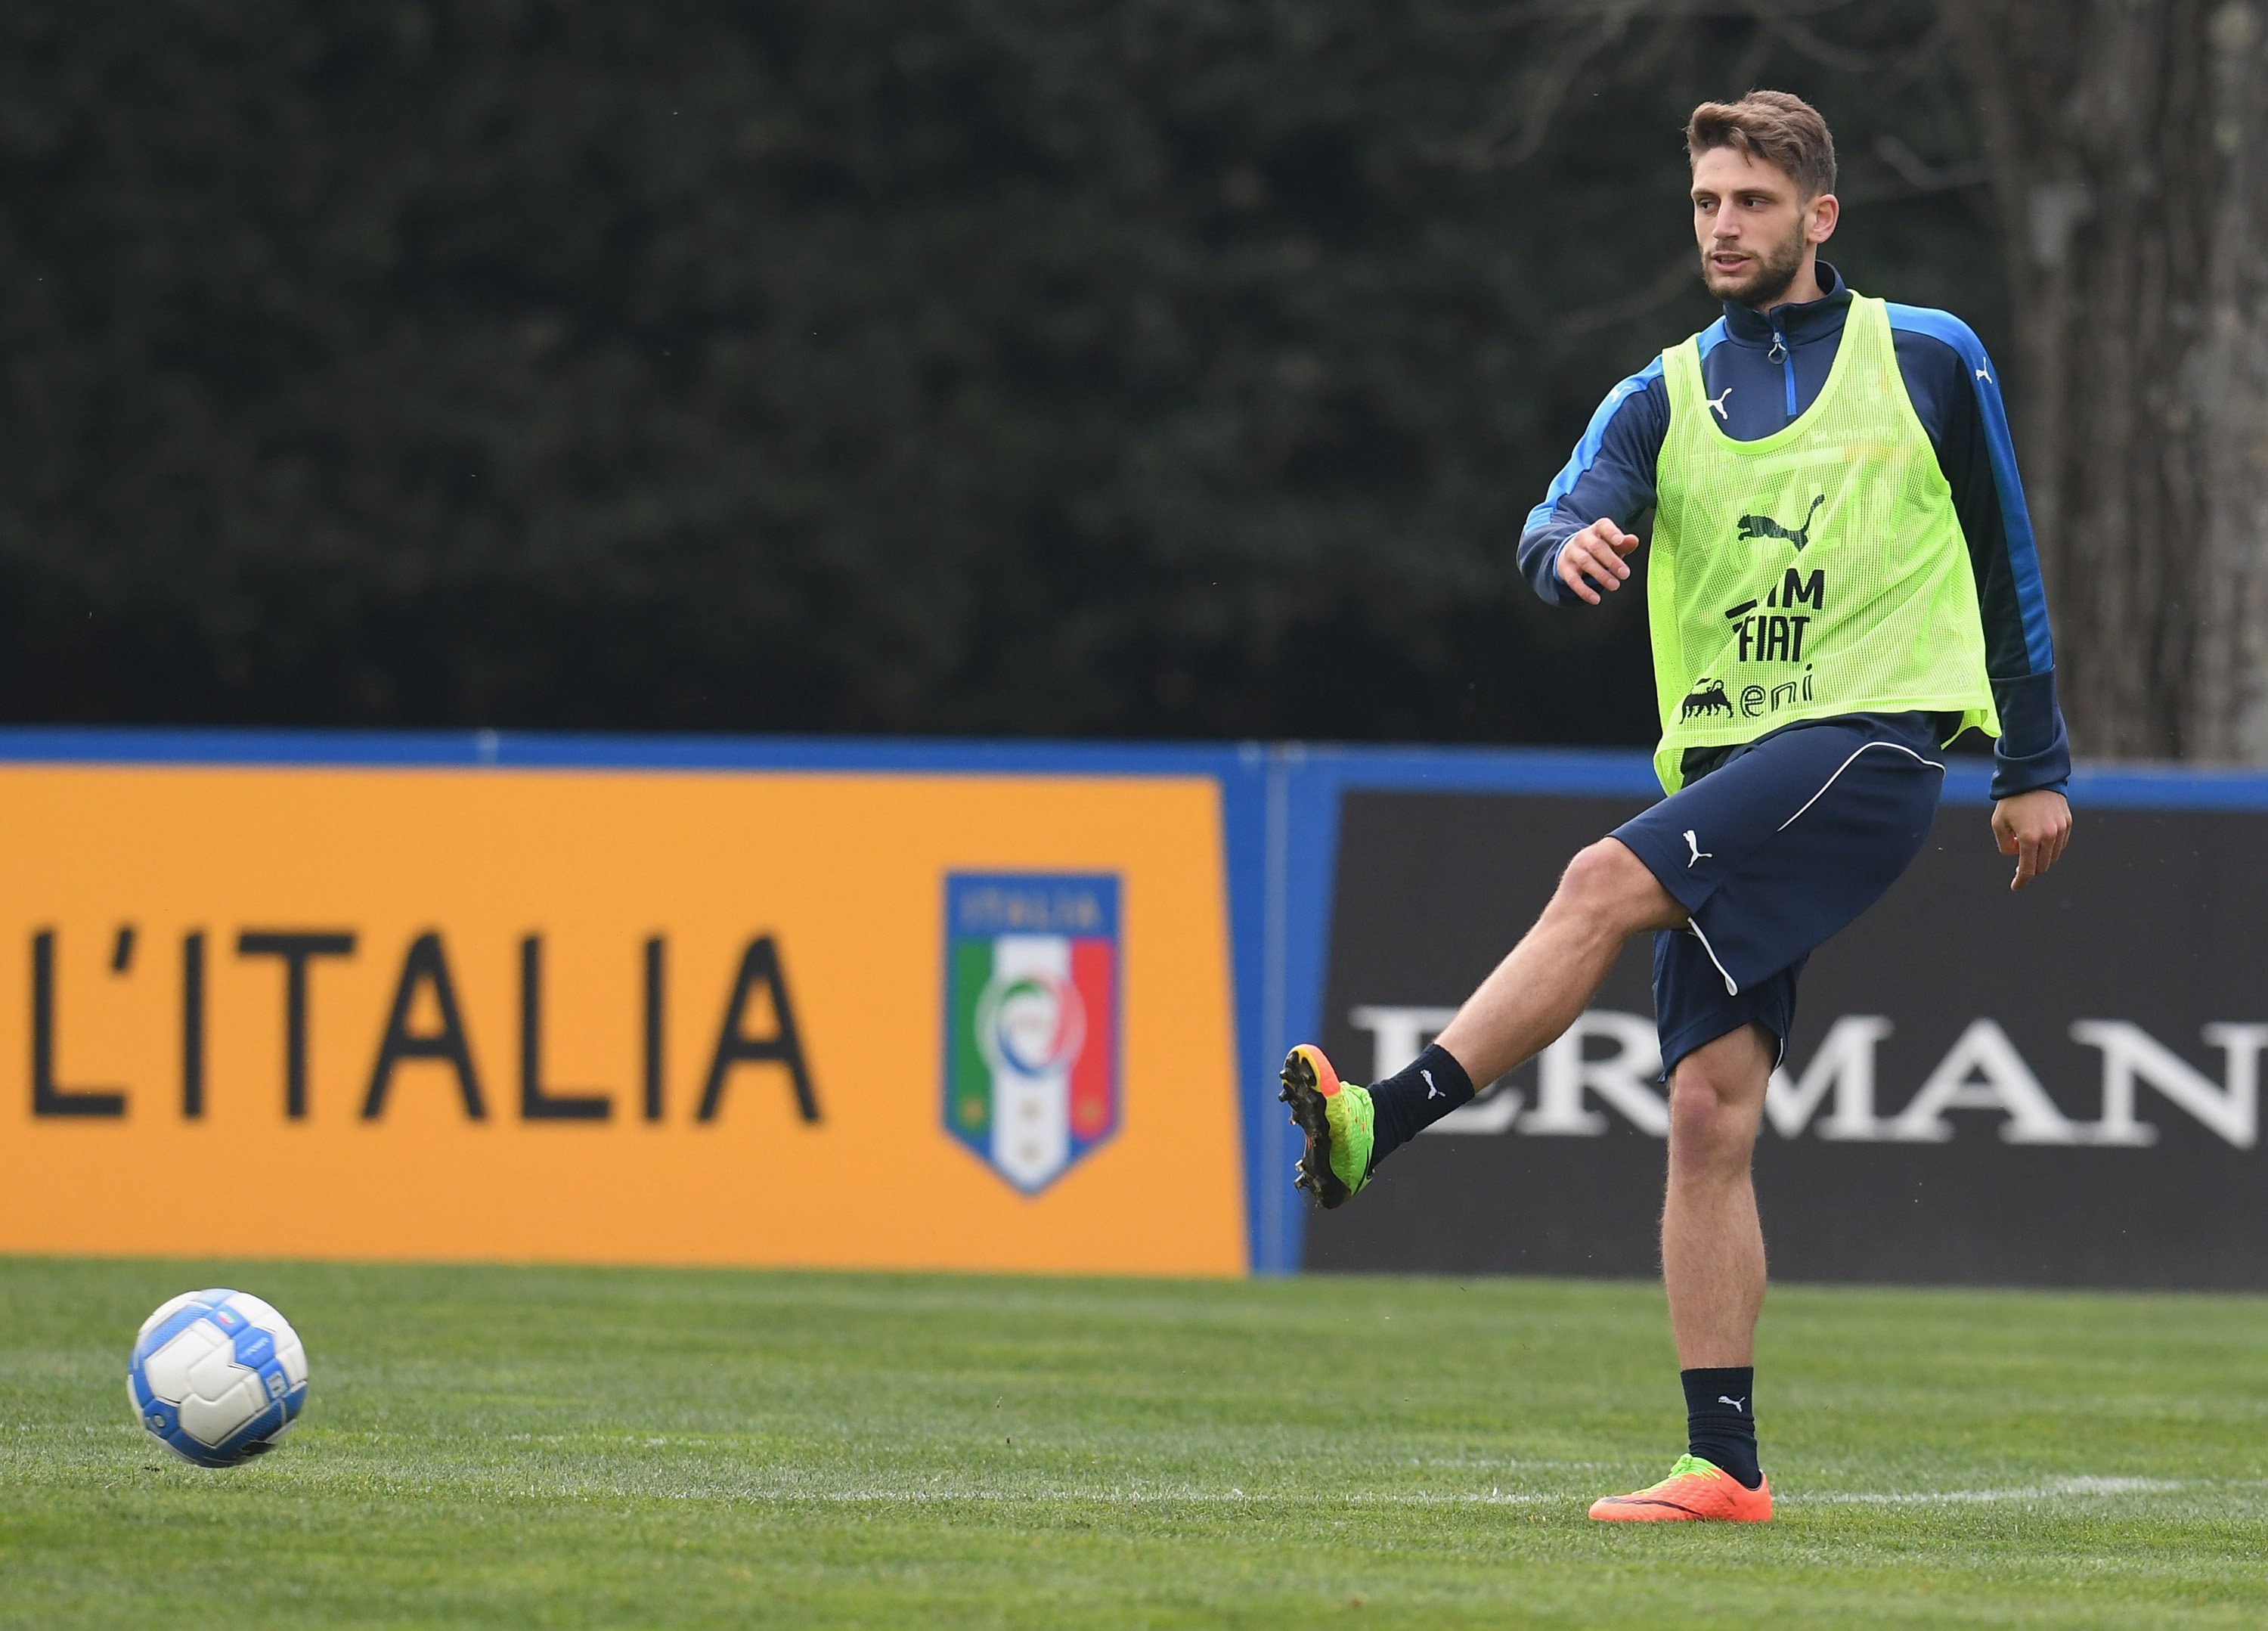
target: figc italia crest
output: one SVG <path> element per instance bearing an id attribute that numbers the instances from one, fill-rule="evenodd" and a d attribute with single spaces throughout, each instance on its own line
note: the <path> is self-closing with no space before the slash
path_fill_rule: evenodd
<path id="1" fill-rule="evenodd" d="M 948 1131 L 1019 1189 L 1035 1194 L 1116 1132 L 1119 1119 L 1118 1057 L 1119 879 L 1114 875 L 955 874 L 946 876 L 944 1119 Z"/>

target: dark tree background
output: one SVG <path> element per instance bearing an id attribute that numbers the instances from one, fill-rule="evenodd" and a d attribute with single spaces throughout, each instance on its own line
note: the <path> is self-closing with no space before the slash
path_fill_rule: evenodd
<path id="1" fill-rule="evenodd" d="M 1693 275 L 1679 128 L 1694 101 L 1770 83 L 1812 96 L 1838 129 L 1847 221 L 1832 255 L 1862 290 L 1958 309 L 2006 354 L 2007 283 L 1977 122 L 1928 0 L 1739 4 L 1413 0 L 680 0 L 635 7 L 580 0 L 151 0 L 116 8 L 18 0 L 0 15 L 0 709 L 15 720 L 1646 742 L 1653 720 L 1639 597 L 1589 616 L 1543 609 L 1513 567 L 1520 527 L 1609 385 L 1712 315 Z"/>
<path id="2" fill-rule="evenodd" d="M 1943 0 L 1984 119 L 2011 277 L 2021 292 L 2018 353 L 2027 381 L 2024 458 L 2059 641 L 2059 685 L 2077 744 L 2097 756 L 2268 761 L 2268 20 L 2250 0 Z"/>

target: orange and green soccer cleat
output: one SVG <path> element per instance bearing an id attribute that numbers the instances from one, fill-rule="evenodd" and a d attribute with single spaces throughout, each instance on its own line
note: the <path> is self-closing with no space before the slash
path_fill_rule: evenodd
<path id="1" fill-rule="evenodd" d="M 1686 1521 L 1766 1522 L 1773 1516 L 1768 1480 L 1751 1491 L 1710 1461 L 1688 1454 L 1678 1459 L 1668 1478 L 1647 1488 L 1629 1494 L 1601 1498 L 1591 1506 L 1588 1516 L 1594 1520 L 1648 1522 Z"/>
<path id="2" fill-rule="evenodd" d="M 1293 1124 L 1306 1134 L 1306 1148 L 1297 1166 L 1296 1187 L 1308 1190 L 1325 1209 L 1341 1206 L 1366 1185 L 1373 1144 L 1373 1108 L 1368 1090 L 1360 1086 L 1342 1083 L 1320 1048 L 1302 1043 L 1287 1053 L 1281 1073 L 1283 1087 L 1278 1098 L 1292 1107 Z"/>

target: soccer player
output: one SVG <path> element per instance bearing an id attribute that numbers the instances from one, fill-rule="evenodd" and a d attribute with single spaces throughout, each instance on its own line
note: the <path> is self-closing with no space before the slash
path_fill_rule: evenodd
<path id="1" fill-rule="evenodd" d="M 2021 889 L 2057 861 L 2069 837 L 2067 742 L 2056 699 L 2047 609 L 1994 367 L 1970 328 L 1951 314 L 1858 296 L 1817 253 L 1838 223 L 1833 142 L 1821 115 L 1793 94 L 1756 91 L 1736 103 L 1699 106 L 1686 129 L 1700 270 L 1725 315 L 1611 390 L 1520 540 L 1521 570 L 1547 601 L 1594 607 L 1628 581 L 1639 541 L 1624 525 L 1654 511 L 1646 590 L 1661 735 L 1654 764 L 1668 798 L 1575 855 L 1536 922 L 1413 1064 L 1369 1088 L 1342 1083 L 1318 1047 L 1301 1044 L 1285 1059 L 1283 1094 L 1307 1140 L 1297 1182 L 1328 1208 L 1355 1197 L 1390 1152 L 1555 1039 L 1580 1015 L 1631 934 L 1653 932 L 1655 1005 L 1671 1116 L 1660 1254 L 1688 1414 L 1689 1450 L 1660 1484 L 1594 1504 L 1595 1520 L 1766 1520 L 1772 1509 L 1755 1436 L 1753 1339 L 1767 1274 L 1749 1163 L 1771 1073 L 1784 1055 L 1807 955 L 1869 907 L 1906 868 L 1930 831 L 1942 783 L 1941 748 L 1970 727 L 1997 737 L 1992 830 Z"/>

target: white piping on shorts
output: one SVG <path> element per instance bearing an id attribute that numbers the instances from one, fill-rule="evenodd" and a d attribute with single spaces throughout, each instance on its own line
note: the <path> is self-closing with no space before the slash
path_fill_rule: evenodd
<path id="1" fill-rule="evenodd" d="M 1946 768 L 1941 763 L 1930 760 L 1899 743 L 1877 741 L 1864 743 L 1845 760 L 1812 796 L 1776 830 L 1784 831 L 1822 797 L 1840 776 L 1859 756 L 1872 748 L 1886 748 L 1907 753 L 1923 765 L 1943 771 Z M 1740 987 L 1718 957 L 1697 919 L 1689 918 L 1688 928 L 1703 945 L 1712 963 L 1717 967 L 1730 995 L 1739 995 Z M 1784 1055 L 1786 1041 L 1782 1038 L 1782 1050 Z"/>
<path id="2" fill-rule="evenodd" d="M 1740 988 L 1717 956 L 1696 919 L 1689 919 L 1688 928 L 1703 945 L 1706 952 L 1724 979 L 1728 994 L 1738 995 Z"/>
<path id="3" fill-rule="evenodd" d="M 1719 961 L 1697 922 L 1689 919 L 1687 928 L 1703 945 L 1725 981 L 1728 994 L 1739 995 L 1739 989 L 1733 978 Z M 1778 1045 L 1773 1066 L 1775 1071 L 1786 1062 L 1787 1037 L 1783 1035 L 1777 1038 Z"/>
<path id="4" fill-rule="evenodd" d="M 1870 749 L 1883 748 L 1906 752 L 1921 764 L 1944 771 L 1945 767 L 1941 763 L 1930 760 L 1899 743 L 1878 741 L 1864 743 L 1843 762 L 1816 793 L 1776 830 L 1783 831 L 1822 798 L 1838 778 L 1859 755 Z"/>

